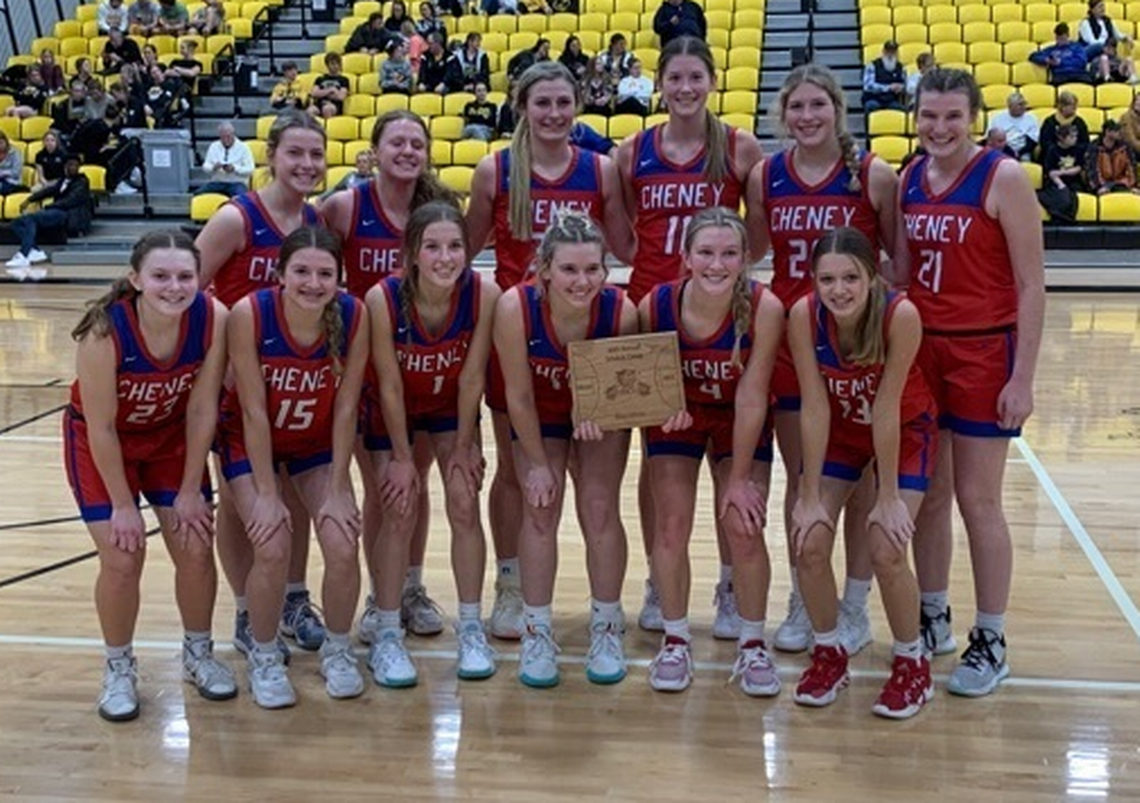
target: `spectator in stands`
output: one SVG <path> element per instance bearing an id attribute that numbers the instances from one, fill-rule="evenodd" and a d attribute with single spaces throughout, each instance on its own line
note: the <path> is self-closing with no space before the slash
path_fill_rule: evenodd
<path id="1" fill-rule="evenodd" d="M 1098 59 L 1109 41 L 1130 43 L 1131 39 L 1127 34 L 1120 31 L 1106 14 L 1106 3 L 1102 0 L 1088 0 L 1088 14 L 1080 23 L 1078 27 L 1078 40 L 1084 47 L 1090 63 Z"/>
<path id="2" fill-rule="evenodd" d="M 399 35 L 405 21 L 412 21 L 410 17 L 407 13 L 406 6 L 403 0 L 394 0 L 391 9 L 391 15 L 384 22 L 384 28 L 388 31 L 390 35 Z"/>
<path id="3" fill-rule="evenodd" d="M 568 13 L 577 15 L 580 11 L 580 6 L 578 0 L 533 0 L 530 6 L 531 11 L 550 15 L 556 13 Z"/>
<path id="4" fill-rule="evenodd" d="M 437 0 L 435 5 L 439 12 L 450 14 L 454 17 L 463 17 L 465 4 L 462 0 Z"/>
<path id="5" fill-rule="evenodd" d="M 256 167 L 254 157 L 248 145 L 237 138 L 233 124 L 225 120 L 217 127 L 218 140 L 209 145 L 201 168 L 210 174 L 210 179 L 197 190 L 195 194 L 218 193 L 234 197 L 246 191 Z"/>
<path id="6" fill-rule="evenodd" d="M 1072 92 L 1062 91 L 1058 93 L 1055 113 L 1045 118 L 1040 127 L 1039 152 L 1043 163 L 1050 148 L 1056 144 L 1057 139 L 1056 132 L 1061 125 L 1068 125 L 1076 131 L 1078 143 L 1082 149 L 1087 148 L 1089 141 L 1089 134 L 1087 124 L 1077 113 L 1078 105 L 1078 99 Z"/>
<path id="7" fill-rule="evenodd" d="M 480 82 L 475 87 L 475 99 L 465 104 L 462 115 L 464 122 L 462 138 L 489 142 L 495 138 L 495 130 L 498 111 L 497 106 L 487 100 L 488 90 L 486 85 Z"/>
<path id="8" fill-rule="evenodd" d="M 359 185 L 366 184 L 376 176 L 373 151 L 369 149 L 363 149 L 358 152 L 355 159 L 355 169 L 343 177 L 332 187 L 319 196 L 323 201 L 335 193 L 342 190 L 351 189 Z"/>
<path id="9" fill-rule="evenodd" d="M 482 37 L 479 33 L 471 32 L 467 34 L 464 45 L 453 53 L 449 65 L 447 83 L 449 91 L 465 91 L 473 93 L 475 84 L 480 82 L 490 85 L 490 70 L 488 56 L 481 48 Z"/>
<path id="10" fill-rule="evenodd" d="M 84 164 L 105 166 L 117 146 L 114 134 L 114 127 L 117 123 L 118 111 L 117 105 L 105 102 L 101 104 L 101 112 L 97 117 L 93 114 L 79 126 L 71 138 L 69 145 L 69 155 L 78 156 Z"/>
<path id="11" fill-rule="evenodd" d="M 102 82 L 96 80 L 88 84 L 88 89 L 86 102 L 87 108 L 87 120 L 103 120 L 108 106 L 112 105 L 113 100 L 107 96 Z M 76 152 L 73 147 L 71 151 Z"/>
<path id="12" fill-rule="evenodd" d="M 225 29 L 225 8 L 220 0 L 206 0 L 205 5 L 198 8 L 192 16 L 189 23 L 189 29 L 198 35 L 206 37 L 223 33 Z"/>
<path id="13" fill-rule="evenodd" d="M 1140 93 L 1133 96 L 1131 107 L 1120 117 L 1120 133 L 1122 138 L 1131 148 L 1135 156 L 1140 160 Z"/>
<path id="14" fill-rule="evenodd" d="M 147 127 L 147 123 L 144 99 L 138 95 L 131 92 L 126 84 L 120 80 L 112 83 L 109 89 L 111 95 L 119 108 L 119 118 L 118 127 L 119 131 L 126 129 L 139 129 Z"/>
<path id="15" fill-rule="evenodd" d="M 1120 135 L 1120 124 L 1113 120 L 1108 120 L 1104 124 L 1101 136 L 1089 146 L 1085 166 L 1085 176 L 1090 187 L 1098 196 L 1113 192 L 1138 192 L 1136 185 L 1136 158 L 1132 150 Z"/>
<path id="16" fill-rule="evenodd" d="M 6 263 L 7 267 L 20 271 L 28 271 L 34 263 L 46 261 L 48 256 L 35 246 L 39 228 L 66 228 L 68 233 L 76 235 L 89 230 L 93 209 L 93 201 L 88 178 L 80 172 L 80 159 L 70 154 L 65 161 L 64 176 L 60 181 L 46 186 L 34 192 L 20 203 L 21 216 L 11 223 L 12 231 L 20 239 L 20 250 Z M 25 213 L 28 204 L 50 199 L 54 202 L 36 212 Z M 23 276 L 16 274 L 17 278 L 29 278 L 26 272 Z"/>
<path id="17" fill-rule="evenodd" d="M 1089 63 L 1089 67 L 1093 82 L 1098 84 L 1110 82 L 1135 84 L 1136 75 L 1134 61 L 1130 58 L 1122 57 L 1118 52 L 1116 40 L 1110 38 L 1105 42 L 1101 53 Z"/>
<path id="18" fill-rule="evenodd" d="M 129 7 L 128 16 L 130 33 L 135 35 L 148 37 L 160 33 L 159 22 L 160 9 L 158 4 L 152 0 L 137 0 Z"/>
<path id="19" fill-rule="evenodd" d="M 82 80 L 89 90 L 100 80 L 94 75 L 92 60 L 88 57 L 81 57 L 76 62 L 76 74 L 71 80 Z"/>
<path id="20" fill-rule="evenodd" d="M 112 29 L 102 51 L 103 73 L 107 75 L 119 74 L 125 64 L 141 64 L 143 60 L 141 51 L 137 42 L 133 39 L 126 36 L 118 29 Z"/>
<path id="21" fill-rule="evenodd" d="M 37 152 L 34 160 L 36 175 L 36 179 L 32 189 L 36 191 L 50 184 L 60 181 L 63 177 L 67 155 L 63 148 L 59 132 L 54 129 L 49 129 L 44 135 L 42 141 L 43 147 Z"/>
<path id="22" fill-rule="evenodd" d="M 189 93 L 183 80 L 179 75 L 172 73 L 160 73 L 156 66 L 144 103 L 145 114 L 151 119 L 153 128 L 173 128 L 180 127 L 184 115 L 190 108 L 188 97 Z"/>
<path id="23" fill-rule="evenodd" d="M 22 182 L 23 158 L 21 150 L 12 147 L 7 135 L 0 131 L 0 197 L 19 191 L 27 191 L 27 187 Z"/>
<path id="24" fill-rule="evenodd" d="M 62 92 L 66 85 L 62 68 L 56 63 L 54 51 L 45 47 L 41 52 L 39 64 L 41 75 L 45 85 L 51 94 Z"/>
<path id="25" fill-rule="evenodd" d="M 509 60 L 507 67 L 507 77 L 518 79 L 530 66 L 542 61 L 549 61 L 550 41 L 540 37 L 532 48 L 520 51 Z"/>
<path id="26" fill-rule="evenodd" d="M 504 138 L 510 138 L 513 134 L 517 122 L 517 118 L 513 106 L 513 98 L 517 82 L 509 78 L 506 97 L 499 108 L 496 123 L 496 130 L 499 137 Z"/>
<path id="27" fill-rule="evenodd" d="M 202 63 L 196 58 L 196 52 L 198 45 L 197 39 L 187 38 L 179 41 L 179 54 L 178 58 L 171 60 L 165 72 L 165 78 L 177 77 L 182 81 L 186 94 L 192 94 L 195 88 L 197 80 L 201 74 L 203 67 Z"/>
<path id="28" fill-rule="evenodd" d="M 373 55 L 386 51 L 387 44 L 391 36 L 384 26 L 384 20 L 381 12 L 375 12 L 369 15 L 367 22 L 360 25 L 354 30 L 345 46 L 345 53 L 363 52 Z"/>
<path id="29" fill-rule="evenodd" d="M 348 96 L 351 84 L 349 80 L 342 72 L 342 57 L 336 53 L 328 53 L 325 57 L 325 73 L 316 80 L 309 94 L 309 113 L 316 117 L 327 118 L 342 114 L 345 100 Z"/>
<path id="30" fill-rule="evenodd" d="M 1032 161 L 1040 136 L 1040 125 L 1034 114 L 1027 111 L 1028 105 L 1023 95 L 1019 92 L 1014 92 L 1007 97 L 1007 110 L 998 113 L 991 118 L 989 124 L 990 129 L 999 129 L 1005 133 L 1009 150 L 1019 161 Z"/>
<path id="31" fill-rule="evenodd" d="M 25 86 L 14 96 L 14 105 L 9 107 L 5 115 L 22 119 L 43 114 L 46 103 L 51 94 L 43 80 L 39 64 L 33 64 L 28 67 Z"/>
<path id="32" fill-rule="evenodd" d="M 421 60 L 420 68 L 417 74 L 417 92 L 433 92 L 443 95 L 447 93 L 447 75 L 448 63 L 450 56 L 447 52 L 444 45 L 445 39 L 437 33 L 428 36 L 428 48 Z"/>
<path id="33" fill-rule="evenodd" d="M 1047 68 L 1050 82 L 1055 86 L 1070 82 L 1091 83 L 1091 78 L 1087 69 L 1088 59 L 1085 49 L 1080 43 L 1070 41 L 1070 27 L 1062 21 L 1054 27 L 1055 43 L 1030 54 L 1029 58 L 1031 62 Z"/>
<path id="34" fill-rule="evenodd" d="M 932 52 L 924 52 L 919 54 L 916 60 L 916 71 L 907 75 L 906 86 L 907 109 L 911 110 L 915 107 L 918 83 L 927 72 L 934 68 L 935 64 Z"/>
<path id="35" fill-rule="evenodd" d="M 620 33 L 616 33 L 611 36 L 607 50 L 597 56 L 605 70 L 611 77 L 615 85 L 623 77 L 629 74 L 630 69 L 629 65 L 635 56 L 627 50 L 626 37 Z M 587 73 L 592 76 L 592 70 Z"/>
<path id="36" fill-rule="evenodd" d="M 614 110 L 616 114 L 633 114 L 647 117 L 651 111 L 652 95 L 654 87 L 653 81 L 642 75 L 641 64 L 639 60 L 635 59 L 631 62 L 629 75 L 621 79 L 617 86 Z"/>
<path id="37" fill-rule="evenodd" d="M 55 105 L 52 113 L 53 121 L 53 126 L 65 140 L 69 139 L 81 123 L 88 119 L 87 92 L 87 85 L 82 80 L 76 79 L 70 85 L 70 93 L 68 99 Z"/>
<path id="38" fill-rule="evenodd" d="M 653 28 L 658 35 L 662 48 L 678 36 L 687 35 L 703 40 L 707 37 L 707 23 L 702 7 L 692 0 L 663 0 L 662 4 L 655 14 Z"/>
<path id="39" fill-rule="evenodd" d="M 430 2 L 421 2 L 419 6 L 420 16 L 414 25 L 416 31 L 426 42 L 432 33 L 439 33 L 445 42 L 448 34 L 445 21 L 439 16 L 434 4 Z"/>
<path id="40" fill-rule="evenodd" d="M 571 73 L 579 83 L 583 82 L 586 76 L 590 58 L 583 52 L 581 42 L 578 36 L 572 34 L 567 38 L 565 46 L 558 59 Z"/>
<path id="41" fill-rule="evenodd" d="M 411 21 L 406 21 L 402 29 L 401 35 L 407 46 L 408 59 L 412 69 L 414 76 L 418 76 L 419 69 L 422 62 L 422 58 L 427 49 L 427 44 L 425 39 L 419 35 Z"/>
<path id="42" fill-rule="evenodd" d="M 1004 130 L 1000 128 L 990 128 L 985 137 L 980 143 L 984 147 L 999 151 L 1012 158 L 1017 158 L 1016 152 L 1009 146 L 1007 136 Z"/>
<path id="43" fill-rule="evenodd" d="M 589 67 L 589 76 L 582 88 L 583 106 L 583 111 L 588 114 L 597 114 L 609 117 L 613 112 L 613 106 L 615 94 L 615 83 L 612 73 L 607 70 L 603 59 L 599 56 L 591 60 Z"/>
<path id="44" fill-rule="evenodd" d="M 159 0 L 159 7 L 157 28 L 160 34 L 179 36 L 188 31 L 190 20 L 188 10 L 180 0 Z"/>
<path id="45" fill-rule="evenodd" d="M 97 7 L 96 17 L 97 27 L 99 35 L 109 35 L 110 31 L 116 30 L 126 35 L 129 29 L 128 9 L 122 0 L 102 0 Z"/>
<path id="46" fill-rule="evenodd" d="M 164 73 L 166 68 L 159 59 L 156 47 L 152 44 L 148 43 L 142 47 L 142 52 L 143 60 L 140 75 L 144 75 L 149 76 L 155 67 L 158 67 L 160 72 Z"/>
<path id="47" fill-rule="evenodd" d="M 907 84 L 905 67 L 898 60 L 898 45 L 894 40 L 884 43 L 881 55 L 865 66 L 863 74 L 862 106 L 865 113 L 886 109 L 903 111 L 906 107 Z"/>
<path id="48" fill-rule="evenodd" d="M 380 67 L 380 85 L 382 93 L 397 93 L 410 95 L 413 87 L 414 78 L 410 62 L 407 57 L 407 45 L 402 38 L 390 40 L 388 47 L 388 57 Z"/>
<path id="49" fill-rule="evenodd" d="M 1044 171 L 1048 181 L 1058 188 L 1066 187 L 1074 191 L 1082 191 L 1085 185 L 1084 169 L 1087 147 L 1079 142 L 1079 132 L 1074 126 L 1063 124 L 1056 128 L 1056 140 L 1049 148 L 1044 160 Z"/>
<path id="50" fill-rule="evenodd" d="M 298 68 L 295 62 L 287 61 L 282 64 L 282 80 L 277 83 L 271 91 L 270 105 L 273 110 L 296 109 L 303 108 L 301 89 L 298 79 Z"/>

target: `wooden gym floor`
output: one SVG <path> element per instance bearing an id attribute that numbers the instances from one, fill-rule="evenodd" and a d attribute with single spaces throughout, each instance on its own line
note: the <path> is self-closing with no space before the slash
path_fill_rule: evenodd
<path id="1" fill-rule="evenodd" d="M 644 676 L 658 639 L 631 626 L 626 639 L 631 675 L 615 687 L 593 687 L 584 678 L 588 594 L 579 535 L 570 517 L 564 519 L 562 561 L 554 609 L 564 668 L 562 686 L 548 691 L 524 690 L 515 677 L 517 645 L 499 642 L 500 670 L 490 681 L 459 683 L 454 676 L 454 638 L 409 639 L 422 676 L 417 689 L 391 691 L 370 685 L 362 699 L 336 703 L 325 697 L 314 654 L 297 655 L 291 673 L 301 700 L 292 711 L 262 712 L 245 691 L 231 703 L 207 703 L 180 681 L 177 649 L 180 637 L 169 566 L 160 543 L 152 542 L 137 636 L 143 713 L 137 722 L 111 726 L 93 710 L 102 670 L 101 645 L 91 594 L 96 565 L 66 485 L 60 459 L 59 412 L 73 374 L 73 348 L 67 334 L 92 286 L 0 286 L 0 797 L 33 800 L 351 800 L 373 795 L 383 800 L 578 801 L 712 801 L 759 794 L 771 800 L 1134 800 L 1140 798 L 1140 612 L 1140 493 L 1140 296 L 1051 294 L 1037 390 L 1037 413 L 1010 451 L 1006 500 L 1017 552 L 1009 629 L 1012 676 L 992 698 L 954 699 L 941 689 L 954 657 L 937 660 L 939 691 L 924 713 L 905 723 L 882 721 L 868 711 L 888 669 L 890 637 L 876 596 L 871 604 L 876 643 L 855 659 L 853 684 L 829 710 L 803 710 L 789 694 L 806 656 L 775 655 L 786 687 L 775 701 L 750 700 L 726 682 L 735 649 L 710 637 L 716 562 L 707 483 L 693 542 L 697 680 L 687 693 L 671 696 L 651 692 Z M 631 557 L 624 601 L 630 623 L 636 619 L 644 571 L 635 507 L 636 449 L 626 477 L 624 498 Z M 432 515 L 426 585 L 446 609 L 455 611 L 444 517 L 438 503 Z M 958 526 L 952 596 L 960 642 L 974 615 L 965 539 Z M 767 533 L 774 566 L 770 605 L 773 627 L 782 616 L 789 582 L 779 523 Z M 233 604 L 223 583 L 215 620 L 220 656 L 245 673 L 230 645 Z M 319 553 L 314 545 L 309 586 L 319 587 Z M 770 501 L 777 510 L 784 484 L 778 468 Z"/>

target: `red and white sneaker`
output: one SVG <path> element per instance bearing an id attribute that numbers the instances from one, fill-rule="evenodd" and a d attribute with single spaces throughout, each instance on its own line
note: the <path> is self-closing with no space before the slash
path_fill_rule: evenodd
<path id="1" fill-rule="evenodd" d="M 917 714 L 934 696 L 929 660 L 924 656 L 918 659 L 912 659 L 901 656 L 895 656 L 892 666 L 892 674 L 885 685 L 872 709 L 873 713 L 883 717 L 895 719 L 907 719 Z"/>
<path id="2" fill-rule="evenodd" d="M 811 655 L 812 663 L 803 673 L 794 693 L 794 699 L 797 704 L 814 707 L 828 706 L 836 700 L 839 691 L 848 685 L 850 677 L 848 671 L 848 656 L 842 645 L 826 646 L 816 645 Z"/>
<path id="3" fill-rule="evenodd" d="M 740 645 L 730 681 L 739 680 L 740 686 L 745 694 L 755 697 L 772 697 L 779 693 L 781 685 L 777 672 L 763 641 L 756 640 Z"/>
<path id="4" fill-rule="evenodd" d="M 689 642 L 681 638 L 666 636 L 663 640 L 661 649 L 649 667 L 649 681 L 652 688 L 658 691 L 675 692 L 683 691 L 691 685 L 693 677 L 693 661 L 691 655 Z"/>

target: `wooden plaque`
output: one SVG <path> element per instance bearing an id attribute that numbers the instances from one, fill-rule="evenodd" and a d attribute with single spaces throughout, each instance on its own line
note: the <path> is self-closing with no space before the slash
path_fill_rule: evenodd
<path id="1" fill-rule="evenodd" d="M 605 431 L 660 425 L 685 406 L 678 340 L 675 331 L 571 342 L 568 351 L 573 401 L 572 418 L 575 425 L 584 420 L 593 421 Z"/>

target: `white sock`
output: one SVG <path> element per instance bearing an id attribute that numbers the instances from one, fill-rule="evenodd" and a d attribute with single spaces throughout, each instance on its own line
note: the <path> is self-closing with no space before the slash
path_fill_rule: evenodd
<path id="1" fill-rule="evenodd" d="M 305 581 L 298 582 L 288 582 L 286 588 L 286 594 L 289 595 L 306 592 L 308 589 Z"/>
<path id="2" fill-rule="evenodd" d="M 404 590 L 422 585 L 423 565 L 419 566 L 410 566 L 406 574 L 405 579 Z"/>
<path id="3" fill-rule="evenodd" d="M 798 574 L 795 567 L 793 565 L 791 572 L 791 587 L 793 596 L 797 597 L 801 597 L 800 590 L 800 586 L 798 578 Z"/>
<path id="4" fill-rule="evenodd" d="M 893 654 L 902 657 L 912 660 L 918 660 L 922 655 L 922 641 L 920 639 L 910 642 L 895 641 L 893 647 Z"/>
<path id="5" fill-rule="evenodd" d="M 401 617 L 401 613 L 399 609 L 390 610 L 378 609 L 378 625 L 379 635 L 382 639 L 385 634 L 392 633 L 402 636 Z"/>
<path id="6" fill-rule="evenodd" d="M 133 657 L 133 645 L 129 641 L 126 645 L 114 647 L 105 644 L 105 654 L 108 661 L 124 658 L 128 658 Z"/>
<path id="7" fill-rule="evenodd" d="M 326 641 L 335 647 L 345 648 L 350 646 L 350 633 L 334 633 L 331 631 L 326 629 Z"/>
<path id="8" fill-rule="evenodd" d="M 839 646 L 839 631 L 837 627 L 832 630 L 825 632 L 814 632 L 814 641 L 817 646 L 828 647 L 834 647 Z"/>
<path id="9" fill-rule="evenodd" d="M 741 619 L 741 629 L 738 644 L 742 646 L 748 643 L 758 641 L 763 643 L 765 636 L 765 620 L 751 620 Z"/>
<path id="10" fill-rule="evenodd" d="M 721 564 L 720 567 L 719 583 L 723 586 L 731 586 L 733 573 L 733 568 L 731 565 Z"/>
<path id="11" fill-rule="evenodd" d="M 516 557 L 496 561 L 498 576 L 498 581 L 500 585 L 512 587 L 519 587 L 520 583 L 520 572 L 519 559 Z"/>
<path id="12" fill-rule="evenodd" d="M 851 577 L 847 577 L 843 594 L 843 601 L 850 607 L 858 609 L 863 609 L 867 607 L 868 599 L 873 584 L 873 580 L 863 580 Z"/>
<path id="13" fill-rule="evenodd" d="M 621 625 L 623 618 L 623 613 L 620 599 L 613 602 L 603 602 L 596 599 L 591 599 L 591 621 L 601 621 L 607 624 L 612 624 Z"/>
<path id="14" fill-rule="evenodd" d="M 458 607 L 459 619 L 461 624 L 473 621 L 477 622 L 481 621 L 481 602 L 470 603 L 460 602 Z"/>
<path id="15" fill-rule="evenodd" d="M 529 605 L 524 603 L 523 609 L 524 621 L 527 627 L 538 626 L 543 626 L 549 629 L 552 623 L 552 605 L 535 606 Z"/>
<path id="16" fill-rule="evenodd" d="M 211 640 L 212 632 L 208 630 L 206 631 L 184 631 L 184 644 L 188 646 L 199 643 L 208 642 Z"/>
<path id="17" fill-rule="evenodd" d="M 976 628 L 987 630 L 1000 635 L 1004 633 L 1005 614 L 992 614 L 983 612 L 979 610 L 976 614 L 975 621 Z"/>
<path id="18" fill-rule="evenodd" d="M 676 620 L 663 620 L 665 636 L 680 639 L 686 642 L 691 641 L 691 633 L 688 618 L 684 617 Z"/>
<path id="19" fill-rule="evenodd" d="M 248 600 L 245 595 L 235 597 L 235 607 L 238 614 L 248 613 Z"/>
<path id="20" fill-rule="evenodd" d="M 263 643 L 255 640 L 254 645 L 255 651 L 262 654 L 277 654 L 277 649 L 275 641 L 271 641 Z"/>
<path id="21" fill-rule="evenodd" d="M 945 612 L 948 607 L 948 590 L 943 590 L 934 592 L 921 592 L 920 596 L 922 608 L 929 614 L 939 614 Z"/>

